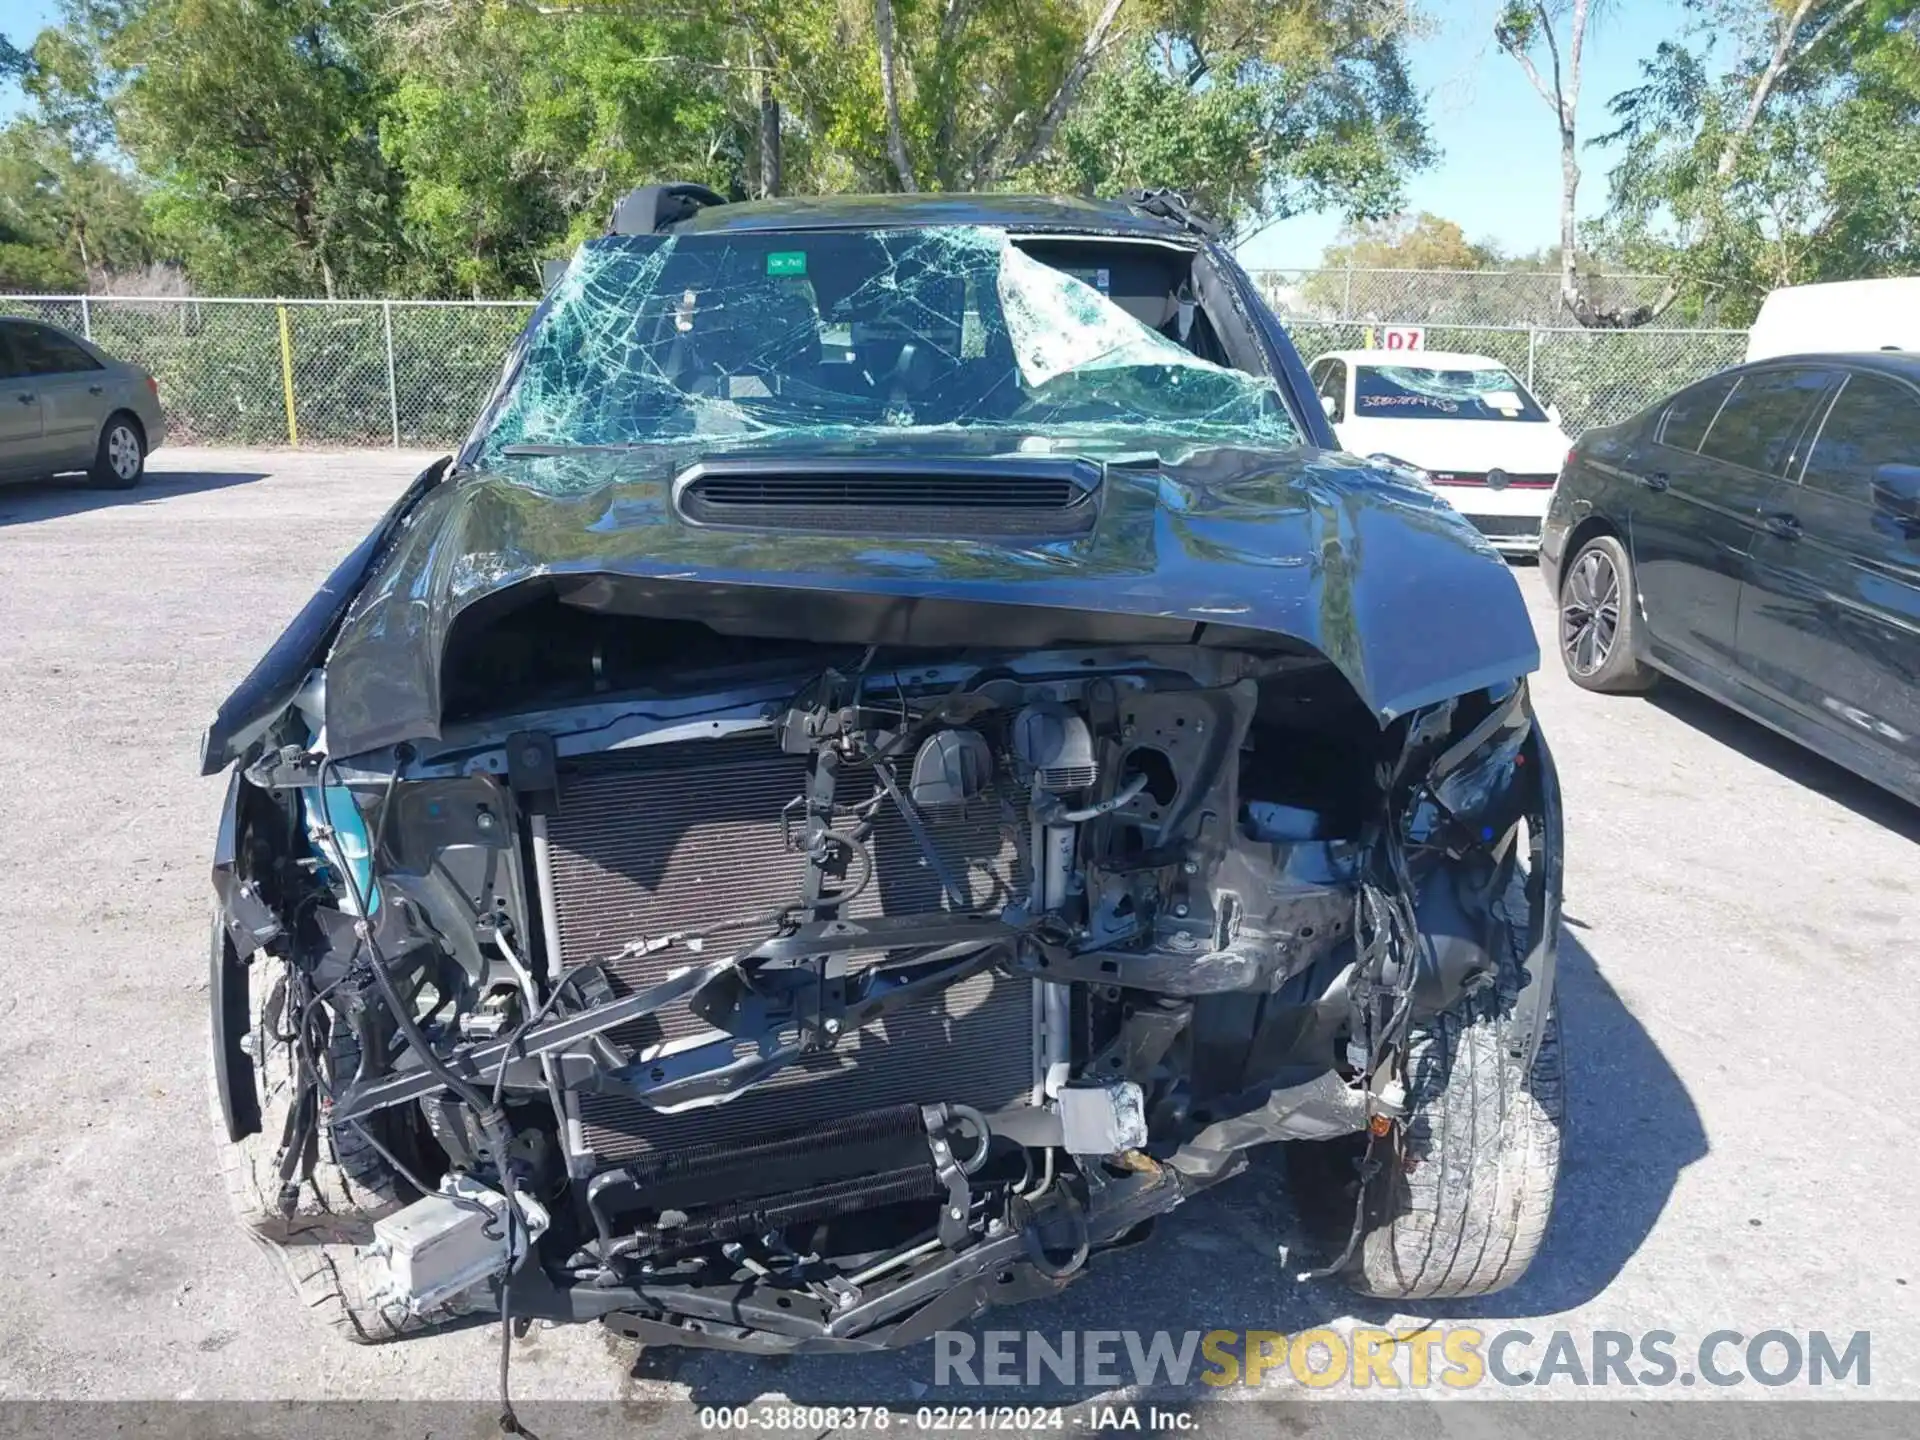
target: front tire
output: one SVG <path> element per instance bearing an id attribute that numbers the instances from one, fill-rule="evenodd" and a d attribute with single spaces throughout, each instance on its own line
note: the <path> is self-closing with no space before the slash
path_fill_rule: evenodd
<path id="1" fill-rule="evenodd" d="M 1364 1295 L 1395 1300 L 1448 1299 L 1486 1295 L 1507 1288 L 1525 1273 L 1540 1247 L 1550 1218 L 1560 1162 L 1565 1086 L 1557 1013 L 1550 1008 L 1541 1044 L 1530 1071 L 1510 1051 L 1510 996 L 1490 984 L 1413 1031 L 1408 1056 L 1409 1115 L 1396 1144 L 1382 1144 L 1375 1153 L 1382 1165 L 1367 1202 L 1373 1227 L 1365 1234 L 1347 1281 Z"/>
<path id="2" fill-rule="evenodd" d="M 128 489 L 137 486 L 143 478 L 146 453 L 145 437 L 137 420 L 123 411 L 110 416 L 102 431 L 88 478 L 95 487 L 106 489 Z"/>
<path id="3" fill-rule="evenodd" d="M 1656 674 L 1638 658 L 1638 618 L 1635 602 L 1636 591 L 1631 560 L 1618 537 L 1602 533 L 1589 539 L 1573 556 L 1563 572 L 1558 601 L 1559 649 L 1568 677 L 1579 687 L 1602 693 L 1637 693 L 1651 688 Z"/>
<path id="4" fill-rule="evenodd" d="M 291 1038 L 288 965 L 283 960 L 260 951 L 247 967 L 251 1067 L 260 1120 L 260 1131 L 229 1144 L 217 1090 L 213 1090 L 213 1118 L 230 1205 L 241 1228 L 274 1258 L 309 1312 L 319 1316 L 338 1336 L 356 1344 L 376 1344 L 425 1331 L 474 1309 L 459 1297 L 429 1315 L 417 1316 L 384 1290 L 385 1264 L 369 1253 L 375 1221 L 407 1204 L 414 1193 L 359 1132 L 336 1132 L 322 1119 L 295 1174 L 298 1186 L 291 1215 L 280 1204 L 279 1156 L 297 1091 L 298 1052 Z M 333 1025 L 321 1060 L 335 1089 L 350 1080 L 360 1063 L 358 1045 L 345 1025 Z M 227 938 L 216 917 L 212 937 L 217 962 Z M 390 1149 L 399 1137 L 384 1135 Z"/>
<path id="5" fill-rule="evenodd" d="M 1346 1270 L 1349 1285 L 1376 1298 L 1419 1301 L 1480 1296 L 1506 1289 L 1525 1274 L 1544 1240 L 1557 1185 L 1565 1112 L 1565 1077 L 1555 993 L 1549 993 L 1539 1045 L 1529 1065 L 1516 1013 L 1531 930 L 1526 882 L 1516 873 L 1495 909 L 1506 938 L 1493 971 L 1444 1011 L 1415 1021 L 1409 1029 L 1404 1076 L 1407 1092 L 1405 1119 L 1370 1154 L 1374 1164 L 1363 1203 L 1364 1235 Z"/>

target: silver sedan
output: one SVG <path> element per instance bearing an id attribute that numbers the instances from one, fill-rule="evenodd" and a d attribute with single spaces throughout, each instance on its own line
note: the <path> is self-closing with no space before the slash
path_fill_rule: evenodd
<path id="1" fill-rule="evenodd" d="M 69 471 L 86 471 L 93 483 L 108 488 L 127 488 L 140 483 L 147 454 L 163 442 L 165 425 L 155 378 L 142 367 L 114 359 L 85 339 L 43 322 L 0 316 L 0 480 L 38 479 Z"/>

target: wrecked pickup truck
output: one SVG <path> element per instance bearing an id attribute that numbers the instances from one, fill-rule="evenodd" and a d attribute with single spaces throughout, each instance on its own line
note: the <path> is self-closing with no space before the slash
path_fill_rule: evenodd
<path id="1" fill-rule="evenodd" d="M 602 1321 L 647 1343 L 800 1353 L 907 1346 L 990 1305 L 1049 1294 L 1212 1184 L 1279 1184 L 1265 1146 L 1337 1221 L 1316 1258 L 1367 1295 L 1415 1298 L 1479 1295 L 1514 1282 L 1541 1244 L 1557 1176 L 1563 1089 L 1553 997 L 1562 854 L 1558 785 L 1526 688 L 1538 651 L 1513 577 L 1468 524 L 1413 479 L 1338 455 L 1297 356 L 1230 257 L 1179 204 L 933 197 L 724 205 L 685 189 L 640 193 L 555 282 L 467 444 L 418 478 L 226 702 L 204 739 L 205 772 L 232 771 L 214 859 L 213 1062 L 219 1116 L 240 1216 L 348 1339 L 381 1341 L 468 1314 Z"/>

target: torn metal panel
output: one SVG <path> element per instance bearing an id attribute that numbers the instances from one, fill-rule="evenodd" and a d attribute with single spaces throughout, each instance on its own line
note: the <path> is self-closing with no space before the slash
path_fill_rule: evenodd
<path id="1" fill-rule="evenodd" d="M 675 514 L 670 491 L 686 451 L 509 459 L 501 472 L 466 476 L 433 492 L 347 616 L 329 662 L 327 730 L 339 755 L 440 735 L 443 652 L 465 610 L 554 592 L 576 606 L 699 620 L 721 630 L 850 643 L 958 643 L 991 635 L 1018 649 L 1061 643 L 1201 643 L 1317 652 L 1330 660 L 1381 722 L 1455 694 L 1511 680 L 1538 667 L 1537 642 L 1508 568 L 1442 500 L 1344 458 L 1314 452 L 1192 447 L 1143 469 L 1109 450 L 1097 522 L 1085 535 L 1023 544 L 878 535 L 796 535 L 690 526 Z M 929 443 L 929 453 L 996 457 L 1017 477 L 1021 451 L 1013 437 L 986 435 Z M 773 469 L 792 448 L 760 455 Z"/>

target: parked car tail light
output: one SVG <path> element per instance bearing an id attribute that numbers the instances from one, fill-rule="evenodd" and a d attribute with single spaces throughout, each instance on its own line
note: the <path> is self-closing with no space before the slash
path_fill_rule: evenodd
<path id="1" fill-rule="evenodd" d="M 150 373 L 145 376 L 147 386 L 157 400 L 158 399 L 159 389 L 157 378 Z"/>

